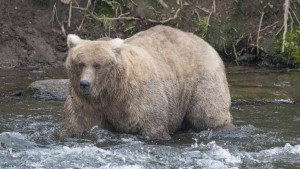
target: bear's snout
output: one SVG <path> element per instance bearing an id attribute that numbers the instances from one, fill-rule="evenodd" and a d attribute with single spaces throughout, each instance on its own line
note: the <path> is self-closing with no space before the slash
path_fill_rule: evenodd
<path id="1" fill-rule="evenodd" d="M 84 91 L 87 91 L 90 87 L 90 82 L 86 80 L 81 80 L 80 83 L 80 89 Z"/>

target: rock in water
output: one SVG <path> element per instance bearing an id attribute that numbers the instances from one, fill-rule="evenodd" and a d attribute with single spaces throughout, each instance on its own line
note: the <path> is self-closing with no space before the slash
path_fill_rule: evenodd
<path id="1" fill-rule="evenodd" d="M 29 95 L 35 98 L 43 100 L 66 100 L 66 99 L 68 95 L 68 88 L 69 80 L 67 79 L 49 79 L 47 80 L 40 80 L 36 81 L 29 85 L 25 92 L 25 95 Z"/>

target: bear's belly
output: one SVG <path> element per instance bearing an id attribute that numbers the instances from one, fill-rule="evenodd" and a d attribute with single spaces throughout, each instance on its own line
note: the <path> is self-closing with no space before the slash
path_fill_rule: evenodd
<path id="1" fill-rule="evenodd" d="M 121 109 L 119 109 L 115 107 L 111 107 L 111 108 L 104 110 L 102 110 L 102 114 L 103 113 L 105 118 L 104 118 L 108 126 L 105 126 L 107 129 L 119 132 L 131 133 L 134 134 L 139 133 L 141 127 L 140 126 L 138 121 L 138 117 L 133 116 L 133 114 L 131 113 L 129 113 Z"/>

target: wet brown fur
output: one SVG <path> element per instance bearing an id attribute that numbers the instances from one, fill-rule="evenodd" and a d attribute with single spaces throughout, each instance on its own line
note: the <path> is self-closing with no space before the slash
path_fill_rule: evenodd
<path id="1" fill-rule="evenodd" d="M 186 33 L 176 29 L 164 26 L 156 26 L 146 31 L 141 32 L 125 40 L 123 46 L 116 49 L 111 41 L 97 41 L 81 40 L 74 46 L 70 46 L 69 53 L 65 64 L 70 80 L 70 93 L 65 105 L 65 112 L 59 134 L 61 138 L 79 135 L 97 125 L 101 128 L 121 132 L 137 134 L 154 139 L 170 139 L 171 134 L 184 128 L 191 128 L 197 131 L 209 129 L 218 130 L 227 129 L 233 126 L 229 109 L 231 102 L 230 95 L 223 62 L 215 50 L 207 43 L 198 37 L 190 33 Z M 79 82 L 83 77 L 91 80 L 91 87 L 88 93 L 80 92 Z"/>

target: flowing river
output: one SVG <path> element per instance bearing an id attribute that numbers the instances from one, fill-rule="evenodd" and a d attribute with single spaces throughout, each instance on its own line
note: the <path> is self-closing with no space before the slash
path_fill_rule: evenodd
<path id="1" fill-rule="evenodd" d="M 205 131 L 198 133 L 192 132 L 177 134 L 168 141 L 150 141 L 134 135 L 114 133 L 96 128 L 91 129 L 85 138 L 69 139 L 62 141 L 56 139 L 55 132 L 59 127 L 64 102 L 52 100 L 44 101 L 18 95 L 33 81 L 41 79 L 66 78 L 64 71 L 59 69 L 54 70 L 34 71 L 0 70 L 0 168 L 131 168 L 217 168 L 300 168 L 300 70 L 277 70 L 237 67 L 227 67 L 228 79 L 233 100 L 231 111 L 237 129 L 229 132 L 221 132 Z"/>

